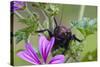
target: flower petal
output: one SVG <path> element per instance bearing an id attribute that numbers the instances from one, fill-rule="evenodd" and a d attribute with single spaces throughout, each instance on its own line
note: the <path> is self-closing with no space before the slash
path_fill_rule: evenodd
<path id="1" fill-rule="evenodd" d="M 17 10 L 24 9 L 26 4 L 24 2 L 20 1 L 12 1 L 11 3 L 12 5 L 11 6 L 12 8 L 11 9 L 15 11 Z"/>
<path id="2" fill-rule="evenodd" d="M 54 44 L 55 40 L 55 39 L 56 38 L 52 37 L 48 45 L 47 44 L 46 53 L 48 55 L 52 48 Z"/>
<path id="3" fill-rule="evenodd" d="M 25 60 L 33 64 L 41 64 L 41 63 L 36 52 L 35 51 L 32 47 L 33 46 L 29 43 L 26 43 L 25 48 L 27 48 L 23 51 L 18 52 L 17 55 L 18 56 L 24 60 Z"/>
<path id="4" fill-rule="evenodd" d="M 47 46 L 49 43 L 49 42 L 44 35 L 41 34 L 39 37 L 39 50 L 42 57 L 44 61 L 45 62 L 46 62 L 47 56 L 46 52 Z"/>
<path id="5" fill-rule="evenodd" d="M 65 55 L 56 55 L 56 56 L 52 58 L 52 60 L 48 63 L 51 64 L 57 64 L 64 63 L 64 59 L 65 61 L 64 56 Z"/>
<path id="6" fill-rule="evenodd" d="M 17 56 L 26 61 L 32 64 L 38 64 L 31 56 L 26 53 L 26 51 L 21 51 L 17 53 Z"/>
<path id="7" fill-rule="evenodd" d="M 41 64 L 41 63 L 35 50 L 33 49 L 31 44 L 29 43 L 28 42 L 25 46 L 26 49 L 28 53 L 37 63 Z"/>

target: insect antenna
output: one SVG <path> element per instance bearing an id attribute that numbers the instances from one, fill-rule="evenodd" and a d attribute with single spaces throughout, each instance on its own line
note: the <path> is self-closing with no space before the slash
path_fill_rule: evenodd
<path id="1" fill-rule="evenodd" d="M 63 12 L 64 8 L 62 4 L 62 8 L 61 11 L 62 9 L 61 14 L 60 21 L 59 25 L 61 25 L 63 17 Z"/>
<path id="2" fill-rule="evenodd" d="M 57 28 L 58 25 L 55 17 L 54 18 L 54 22 Z"/>

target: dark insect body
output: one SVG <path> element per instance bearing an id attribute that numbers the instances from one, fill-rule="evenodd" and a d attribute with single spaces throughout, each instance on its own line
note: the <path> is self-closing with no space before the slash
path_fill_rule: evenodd
<path id="1" fill-rule="evenodd" d="M 71 29 L 68 29 L 68 28 L 57 24 L 57 22 L 55 18 L 54 16 L 54 21 L 56 26 L 53 31 L 51 31 L 48 29 L 40 30 L 35 32 L 42 33 L 46 31 L 49 33 L 49 38 L 54 37 L 55 37 L 55 45 L 53 47 L 52 52 L 60 48 L 64 48 L 64 52 L 63 50 L 62 54 L 65 54 L 66 50 L 68 50 L 70 42 L 74 40 L 75 41 L 82 42 L 82 40 L 79 40 L 73 33 L 72 35 Z"/>

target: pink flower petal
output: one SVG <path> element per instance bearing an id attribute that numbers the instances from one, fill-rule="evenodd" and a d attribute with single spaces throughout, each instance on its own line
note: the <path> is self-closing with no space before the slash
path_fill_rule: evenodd
<path id="1" fill-rule="evenodd" d="M 49 54 L 54 44 L 55 39 L 56 38 L 52 37 L 48 45 L 47 44 L 46 52 L 47 56 Z"/>
<path id="2" fill-rule="evenodd" d="M 64 59 L 65 61 L 64 56 L 65 55 L 56 55 L 56 56 L 52 58 L 52 60 L 48 63 L 51 64 L 57 64 L 64 63 Z"/>
<path id="3" fill-rule="evenodd" d="M 45 63 L 47 58 L 47 53 L 46 52 L 47 46 L 49 43 L 49 42 L 44 35 L 40 35 L 39 38 L 39 50 L 42 57 Z"/>
<path id="4" fill-rule="evenodd" d="M 17 56 L 26 61 L 32 64 L 40 64 L 38 63 L 29 55 L 24 51 L 21 51 L 17 53 Z"/>
<path id="5" fill-rule="evenodd" d="M 35 50 L 33 49 L 31 44 L 29 43 L 28 42 L 25 46 L 26 49 L 28 53 L 37 63 L 41 64 L 41 63 Z"/>

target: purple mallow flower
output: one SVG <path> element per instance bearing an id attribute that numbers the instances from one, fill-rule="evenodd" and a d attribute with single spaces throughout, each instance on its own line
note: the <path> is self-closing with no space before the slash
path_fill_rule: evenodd
<path id="1" fill-rule="evenodd" d="M 11 10 L 16 11 L 17 10 L 21 10 L 25 8 L 26 6 L 25 2 L 19 1 L 12 1 L 11 4 Z"/>
<path id="2" fill-rule="evenodd" d="M 33 64 L 57 64 L 64 63 L 64 55 L 57 55 L 54 57 L 48 62 L 47 63 L 48 56 L 51 51 L 52 48 L 54 44 L 55 38 L 53 37 L 52 36 L 51 40 L 47 40 L 45 36 L 44 35 L 40 35 L 39 38 L 39 51 L 42 57 L 42 59 L 43 61 L 40 60 L 38 56 L 38 55 L 34 49 L 33 47 L 32 49 L 32 45 L 29 43 L 28 42 L 25 46 L 25 50 L 21 51 L 17 53 L 17 56 L 28 62 L 32 63 Z"/>

